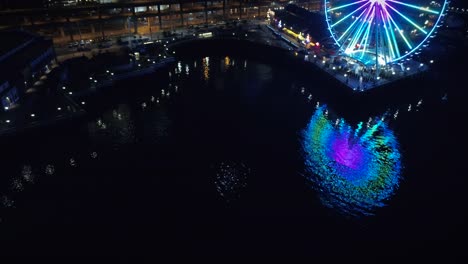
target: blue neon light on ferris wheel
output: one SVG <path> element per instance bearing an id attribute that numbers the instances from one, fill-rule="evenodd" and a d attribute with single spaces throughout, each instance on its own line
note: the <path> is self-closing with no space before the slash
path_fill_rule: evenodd
<path id="1" fill-rule="evenodd" d="M 412 55 L 435 34 L 436 30 L 441 24 L 449 4 L 450 0 L 324 0 L 324 11 L 327 25 L 333 39 L 343 53 L 366 64 L 375 64 L 376 60 L 381 64 L 394 63 Z M 369 61 L 369 54 L 373 54 L 373 59 Z"/>

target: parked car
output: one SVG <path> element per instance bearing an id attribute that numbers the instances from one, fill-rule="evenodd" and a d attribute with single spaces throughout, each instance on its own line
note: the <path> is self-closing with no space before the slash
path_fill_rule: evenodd
<path id="1" fill-rule="evenodd" d="M 91 49 L 89 46 L 89 45 L 80 44 L 77 49 L 77 51 L 90 51 Z"/>
<path id="2" fill-rule="evenodd" d="M 68 48 L 75 48 L 79 46 L 79 44 L 76 40 L 75 42 L 72 42 L 68 43 Z"/>

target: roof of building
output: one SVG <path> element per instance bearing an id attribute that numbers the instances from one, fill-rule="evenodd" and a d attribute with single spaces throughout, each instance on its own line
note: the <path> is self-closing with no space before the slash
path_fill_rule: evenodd
<path id="1" fill-rule="evenodd" d="M 303 8 L 299 7 L 295 5 L 290 4 L 281 12 L 277 12 L 277 17 L 282 20 L 283 24 L 286 23 L 287 28 L 292 27 L 297 30 L 306 34 L 310 34 L 316 41 L 320 41 L 325 38 L 329 37 L 329 36 L 325 19 L 323 15 L 319 13 L 309 11 Z"/>
<path id="2" fill-rule="evenodd" d="M 36 37 L 32 34 L 25 31 L 17 30 L 13 31 L 0 32 L 0 63 L 8 53 L 14 52 L 14 50 L 31 41 Z"/>
<path id="3" fill-rule="evenodd" d="M 8 32 L 0 32 L 0 39 L 2 40 L 0 46 L 0 80 L 9 79 L 21 73 L 26 68 L 31 66 L 33 61 L 38 58 L 50 48 L 52 47 L 52 40 L 47 40 L 39 36 L 23 31 L 10 31 Z"/>

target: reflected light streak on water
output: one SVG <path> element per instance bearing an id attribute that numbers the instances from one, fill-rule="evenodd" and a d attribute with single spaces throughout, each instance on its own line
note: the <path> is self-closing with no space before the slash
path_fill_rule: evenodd
<path id="1" fill-rule="evenodd" d="M 205 57 L 204 59 L 203 57 L 203 76 L 205 81 L 208 81 L 210 79 L 210 75 L 209 73 L 210 69 L 209 66 L 210 68 L 209 61 L 209 57 Z"/>
<path id="2" fill-rule="evenodd" d="M 217 192 L 228 202 L 232 201 L 239 198 L 241 191 L 246 188 L 247 184 L 247 178 L 250 173 L 250 168 L 245 165 L 246 164 L 228 161 L 219 163 L 215 167 L 216 172 L 215 179 L 215 184 Z"/>
<path id="3" fill-rule="evenodd" d="M 21 174 L 23 178 L 25 181 L 30 183 L 34 183 L 35 179 L 35 176 L 32 171 L 32 167 L 29 165 L 24 165 L 22 169 Z"/>

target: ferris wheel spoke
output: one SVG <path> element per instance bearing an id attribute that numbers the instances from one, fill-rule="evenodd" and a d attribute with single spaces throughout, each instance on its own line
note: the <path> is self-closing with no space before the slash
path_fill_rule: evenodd
<path id="1" fill-rule="evenodd" d="M 375 17 L 375 5 L 371 13 L 372 14 L 368 22 L 367 21 L 368 25 L 366 31 L 366 32 L 363 37 L 361 42 L 364 41 L 363 46 L 364 47 L 362 52 L 361 53 L 361 59 L 362 59 L 367 49 L 368 41 L 370 33 L 372 26 L 373 21 Z"/>
<path id="2" fill-rule="evenodd" d="M 367 10 L 368 9 L 366 9 L 361 12 L 361 13 L 355 20 L 346 30 L 341 36 L 341 37 L 336 40 L 339 41 L 348 33 L 348 32 L 355 25 L 364 14 Z"/>
<path id="3" fill-rule="evenodd" d="M 432 10 L 428 8 L 414 5 L 405 3 L 399 1 L 393 0 L 386 0 L 393 3 L 402 5 L 415 9 L 425 12 L 426 12 L 438 15 L 441 14 L 438 11 Z"/>
<path id="4" fill-rule="evenodd" d="M 364 2 L 369 1 L 367 0 L 360 0 L 358 1 L 357 1 L 347 4 L 335 7 L 328 10 L 328 12 L 334 11 L 340 9 L 350 6 L 358 4 Z"/>
<path id="5" fill-rule="evenodd" d="M 400 49 L 398 43 L 397 38 L 395 34 L 395 29 L 398 31 L 410 49 L 411 49 L 411 45 L 410 45 L 409 41 L 407 41 L 403 34 L 397 25 L 393 25 L 394 22 L 393 19 L 388 11 L 384 5 L 383 8 L 383 9 L 385 13 L 384 18 L 384 20 L 388 26 L 389 31 L 395 48 L 395 51 L 399 58 L 401 56 L 400 51 Z"/>
<path id="6" fill-rule="evenodd" d="M 388 46 L 390 49 L 390 55 L 393 59 L 396 56 L 393 45 L 392 40 L 388 31 L 388 28 L 382 10 L 380 10 L 380 16 L 384 26 L 385 35 L 387 39 L 388 45 Z"/>
<path id="7" fill-rule="evenodd" d="M 389 7 L 391 9 L 396 13 L 406 20 L 408 22 L 425 34 L 427 35 L 427 31 L 426 31 L 409 18 L 404 15 L 400 12 L 387 3 L 385 1 L 385 5 Z"/>
<path id="8" fill-rule="evenodd" d="M 353 33 L 353 37 L 352 39 L 348 44 L 346 50 L 345 48 L 345 53 L 351 48 L 355 46 L 360 38 L 361 34 L 362 36 L 363 31 L 365 28 L 366 23 L 361 23 L 361 24 L 354 35 Z M 369 8 L 367 13 L 364 19 L 364 21 L 367 21 L 369 17 L 369 15 L 371 15 L 372 8 Z"/>
<path id="9" fill-rule="evenodd" d="M 373 9 L 374 11 L 375 7 L 371 8 L 370 7 L 369 11 L 364 20 L 365 22 L 361 24 L 361 26 L 353 39 L 352 39 L 350 47 L 352 47 L 356 46 L 361 39 L 361 35 L 363 34 L 366 29 L 368 29 L 371 24 L 369 23 L 368 23 L 371 18 L 373 14 Z"/>
<path id="10" fill-rule="evenodd" d="M 412 49 L 412 46 L 404 35 L 404 34 L 400 28 L 396 23 L 392 17 L 390 13 L 387 13 L 388 17 L 399 33 L 399 34 L 407 45 L 410 50 Z"/>
<path id="11" fill-rule="evenodd" d="M 357 12 L 365 7 L 371 3 L 369 2 L 367 2 L 367 3 L 361 6 L 344 17 L 335 23 L 330 26 L 331 27 L 333 27 L 339 24 Z"/>
<path id="12" fill-rule="evenodd" d="M 360 25 L 360 26 L 354 29 L 351 35 L 354 36 L 352 37 L 348 47 L 352 46 L 356 45 L 357 41 L 365 28 L 366 24 L 365 21 L 369 21 L 368 20 L 371 14 L 372 8 L 368 8 L 365 10 L 366 14 L 363 20 L 361 21 L 363 21 Z M 350 44 L 351 43 L 355 43 L 354 44 Z"/>

